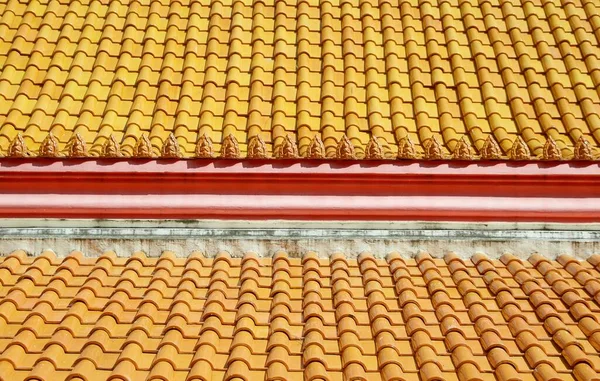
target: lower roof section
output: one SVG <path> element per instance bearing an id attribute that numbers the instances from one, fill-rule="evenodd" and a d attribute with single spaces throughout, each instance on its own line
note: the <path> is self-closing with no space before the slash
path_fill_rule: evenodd
<path id="1" fill-rule="evenodd" d="M 167 251 L 159 258 L 150 258 L 139 252 L 123 259 L 110 252 L 89 259 L 77 251 L 62 259 L 47 251 L 34 259 L 18 251 L 0 259 L 0 379 L 13 381 L 34 380 L 170 380 L 326 380 L 330 381 L 361 380 L 451 381 L 456 380 L 598 380 L 600 341 L 600 257 L 594 255 L 582 263 L 564 255 L 554 262 L 536 254 L 524 261 L 507 254 L 497 261 L 480 254 L 464 260 L 451 253 L 440 260 L 423 253 L 409 260 L 394 252 L 382 260 L 368 253 L 352 260 L 341 254 L 319 259 L 313 252 L 295 259 L 280 251 L 271 258 L 260 258 L 251 252 L 239 259 L 222 252 L 210 259 L 197 252 L 182 259 Z"/>
<path id="2" fill-rule="evenodd" d="M 246 161 L 224 160 L 203 161 L 165 160 L 136 161 L 86 160 L 62 161 L 49 159 L 32 161 L 2 159 L 0 163 L 0 217 L 119 218 L 179 218 L 331 220 L 391 220 L 592 222 L 600 220 L 600 167 L 596 164 L 582 163 L 420 162 L 369 163 L 359 162 Z"/>

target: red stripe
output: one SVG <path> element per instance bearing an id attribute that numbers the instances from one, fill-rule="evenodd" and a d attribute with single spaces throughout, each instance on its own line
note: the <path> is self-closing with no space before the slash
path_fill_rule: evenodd
<path id="1" fill-rule="evenodd" d="M 528 221 L 584 222 L 600 220 L 600 168 L 598 164 L 556 163 L 534 163 L 518 164 L 503 162 L 492 163 L 420 162 L 353 162 L 184 160 L 172 161 L 41 160 L 23 161 L 5 159 L 0 161 L 0 217 L 154 218 L 202 218 L 392 220 Z"/>

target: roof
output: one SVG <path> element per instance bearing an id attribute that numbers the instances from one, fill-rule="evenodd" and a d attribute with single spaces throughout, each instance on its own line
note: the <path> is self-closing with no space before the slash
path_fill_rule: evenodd
<path id="1" fill-rule="evenodd" d="M 472 159 L 507 158 L 517 160 L 593 159 L 600 141 L 600 8 L 593 0 L 493 0 L 485 1 L 457 0 L 423 1 L 401 0 L 275 0 L 81 1 L 40 0 L 23 2 L 0 0 L 0 151 L 7 156 L 85 156 L 246 157 L 381 158 Z"/>
<path id="2" fill-rule="evenodd" d="M 464 261 L 453 253 L 440 260 L 423 253 L 411 259 L 393 253 L 383 260 L 366 253 L 354 260 L 337 253 L 326 260 L 308 252 L 301 260 L 280 252 L 267 259 L 248 253 L 242 260 L 222 253 L 211 259 L 195 253 L 184 259 L 167 252 L 155 259 L 138 252 L 128 258 L 117 258 L 113 252 L 91 259 L 77 252 L 59 260 L 51 251 L 34 258 L 18 251 L 0 260 L 0 380 L 26 380 L 332 380 L 597 380 L 600 369 L 599 274 L 600 256 L 593 256 L 583 263 L 563 255 L 555 263 L 535 254 L 527 262 L 507 254 L 497 261 L 480 254 Z"/>

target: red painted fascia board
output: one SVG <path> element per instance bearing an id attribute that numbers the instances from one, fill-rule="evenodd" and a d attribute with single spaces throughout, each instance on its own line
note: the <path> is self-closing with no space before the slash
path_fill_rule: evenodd
<path id="1" fill-rule="evenodd" d="M 600 222 L 600 200 L 596 199 L 516 198 L 416 196 L 383 197 L 379 196 L 286 196 L 264 195 L 92 195 L 3 194 L 0 203 L 0 216 L 7 217 L 83 218 L 120 218 L 187 219 L 191 218 L 236 219 L 360 220 L 413 220 L 436 221 L 534 221 L 557 222 Z"/>
<path id="2" fill-rule="evenodd" d="M 555 162 L 428 162 L 388 161 L 382 162 L 360 161 L 334 162 L 329 161 L 219 160 L 102 160 L 1 159 L 0 164 L 0 217 L 168 218 L 329 219 L 521 221 L 600 221 L 600 167 L 597 163 Z"/>

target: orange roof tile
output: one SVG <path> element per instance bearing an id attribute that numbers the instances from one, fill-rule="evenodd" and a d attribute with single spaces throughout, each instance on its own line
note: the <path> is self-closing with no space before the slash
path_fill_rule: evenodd
<path id="1" fill-rule="evenodd" d="M 279 252 L 272 258 L 260 258 L 250 253 L 240 260 L 222 253 L 210 259 L 196 253 L 185 259 L 166 252 L 159 258 L 148 258 L 139 252 L 125 259 L 108 252 L 98 258 L 88 258 L 76 252 L 61 260 L 49 251 L 36 258 L 17 252 L 0 259 L 0 379 L 5 380 L 316 380 L 597 380 L 600 369 L 600 300 L 600 256 L 581 262 L 564 256 L 553 262 L 537 254 L 525 262 L 509 254 L 496 261 L 479 254 L 466 261 L 453 254 L 437 260 L 424 253 L 411 260 L 392 253 L 386 260 L 364 255 L 352 260 L 338 254 L 323 260 L 311 252 L 300 259 Z"/>
<path id="2" fill-rule="evenodd" d="M 521 160 L 595 159 L 600 153 L 600 6 L 594 0 L 417 0 L 277 0 L 75 1 L 41 0 L 30 1 L 0 0 L 0 153 L 10 156 L 80 157 L 85 156 L 130 157 L 169 157 L 282 158 L 297 157 L 461 159 L 494 158 Z"/>

